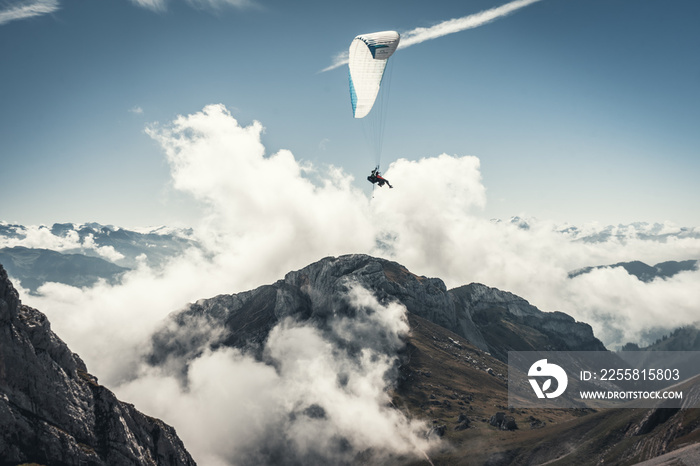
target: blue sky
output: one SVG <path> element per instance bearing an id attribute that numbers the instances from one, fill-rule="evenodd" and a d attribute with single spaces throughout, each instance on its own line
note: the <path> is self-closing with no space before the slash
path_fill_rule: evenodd
<path id="1" fill-rule="evenodd" d="M 199 205 L 172 187 L 169 167 L 161 148 L 144 130 L 156 122 L 165 126 L 179 115 L 193 114 L 209 104 L 223 104 L 243 127 L 259 120 L 266 129 L 261 139 L 269 155 L 288 148 L 299 161 L 339 166 L 355 177 L 355 185 L 369 193 L 365 176 L 374 163 L 350 110 L 346 66 L 321 73 L 358 33 L 392 29 L 401 33 L 504 5 L 507 0 L 347 2 L 252 0 L 241 5 L 231 1 L 169 0 L 152 9 L 127 0 L 81 2 L 25 0 L 0 4 L 0 164 L 2 171 L 0 220 L 27 224 L 95 221 L 118 225 L 187 224 L 197 218 Z M 382 158 L 383 169 L 399 158 L 414 160 L 444 154 L 479 157 L 487 199 L 483 217 L 527 215 L 569 223 L 599 222 L 668 221 L 687 226 L 700 225 L 700 149 L 700 33 L 697 27 L 700 4 L 689 0 L 541 0 L 485 25 L 400 49 L 392 58 L 391 83 Z M 12 18 L 18 7 L 42 5 L 35 16 Z M 401 196 L 401 180 L 392 179 L 394 196 Z"/>

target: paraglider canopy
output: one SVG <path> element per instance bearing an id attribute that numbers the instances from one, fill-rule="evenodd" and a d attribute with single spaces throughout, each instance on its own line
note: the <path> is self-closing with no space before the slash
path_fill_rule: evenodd
<path id="1" fill-rule="evenodd" d="M 394 52 L 398 46 L 400 35 L 394 31 L 383 31 L 374 33 L 358 35 L 352 42 L 349 51 L 349 75 L 352 110 L 354 118 L 363 118 L 370 112 L 377 97 L 388 59 Z"/>

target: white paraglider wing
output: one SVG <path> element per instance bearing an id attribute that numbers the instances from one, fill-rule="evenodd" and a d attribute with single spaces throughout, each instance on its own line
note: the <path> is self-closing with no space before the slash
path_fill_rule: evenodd
<path id="1" fill-rule="evenodd" d="M 354 118 L 362 118 L 369 113 L 377 97 L 388 58 L 393 54 L 399 43 L 399 34 L 394 31 L 385 31 L 358 35 L 351 44 L 349 51 L 349 74 L 351 101 Z"/>

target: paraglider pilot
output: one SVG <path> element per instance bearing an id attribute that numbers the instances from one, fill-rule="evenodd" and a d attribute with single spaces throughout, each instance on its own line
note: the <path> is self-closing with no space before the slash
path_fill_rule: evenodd
<path id="1" fill-rule="evenodd" d="M 369 181 L 374 184 L 378 184 L 381 188 L 384 184 L 388 184 L 389 188 L 393 188 L 393 187 L 389 182 L 389 181 L 382 177 L 378 169 L 380 167 L 376 167 L 376 168 L 372 170 L 371 175 L 367 177 L 368 181 Z"/>

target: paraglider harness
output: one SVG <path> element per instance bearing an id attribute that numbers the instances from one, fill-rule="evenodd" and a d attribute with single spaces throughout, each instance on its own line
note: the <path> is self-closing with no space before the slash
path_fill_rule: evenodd
<path id="1" fill-rule="evenodd" d="M 369 181 L 374 184 L 378 184 L 381 188 L 384 184 L 388 184 L 389 188 L 393 188 L 393 187 L 389 182 L 389 181 L 382 177 L 378 169 L 380 167 L 376 167 L 376 168 L 372 170 L 371 175 L 367 177 L 368 181 Z"/>

